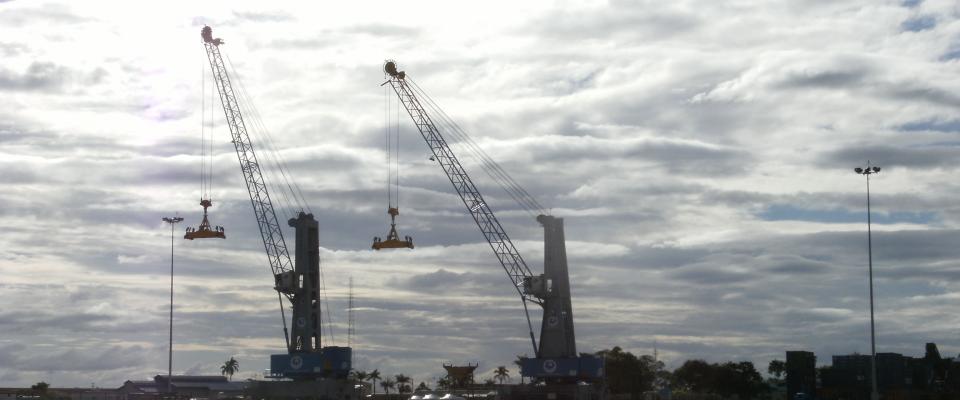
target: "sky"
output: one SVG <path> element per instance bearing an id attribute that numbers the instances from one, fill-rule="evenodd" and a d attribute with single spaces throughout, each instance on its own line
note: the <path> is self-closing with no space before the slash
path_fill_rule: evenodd
<path id="1" fill-rule="evenodd" d="M 284 352 L 281 323 L 269 268 L 218 101 L 209 112 L 209 70 L 198 32 L 208 23 L 268 130 L 274 146 L 320 224 L 321 256 L 331 321 L 325 344 L 346 346 L 348 282 L 353 277 L 356 321 L 355 367 L 432 383 L 443 374 L 442 363 L 478 363 L 481 379 L 505 364 L 516 382 L 515 356 L 532 353 L 517 294 L 407 116 L 387 120 L 382 62 L 393 58 L 473 139 L 565 225 L 578 351 L 592 352 L 617 346 L 637 354 L 654 353 L 672 369 L 688 359 L 754 361 L 760 370 L 787 350 L 813 350 L 824 365 L 833 354 L 870 353 L 865 178 L 852 170 L 869 162 L 883 169 L 870 179 L 878 351 L 920 356 L 925 342 L 936 342 L 945 357 L 960 353 L 960 246 L 955 246 L 960 219 L 953 160 L 960 150 L 960 8 L 955 1 L 641 1 L 336 2 L 67 2 L 0 0 L 0 327 L 0 386 L 25 387 L 42 380 L 56 387 L 118 387 L 125 381 L 166 373 L 171 231 L 161 217 L 179 215 L 186 219 L 175 231 L 174 373 L 215 374 L 230 356 L 241 362 L 237 380 L 261 376 L 271 354 Z M 542 266 L 542 229 L 469 159 L 464 164 L 534 272 Z M 400 129 L 400 234 L 414 237 L 416 250 L 374 252 L 368 246 L 387 231 L 385 127 Z M 200 223 L 201 131 L 214 133 L 211 223 L 225 227 L 227 240 L 180 240 L 184 228 Z"/>

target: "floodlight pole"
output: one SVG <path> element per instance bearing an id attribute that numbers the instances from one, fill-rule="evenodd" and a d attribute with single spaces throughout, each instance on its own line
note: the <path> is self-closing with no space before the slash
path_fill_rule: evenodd
<path id="1" fill-rule="evenodd" d="M 871 167 L 868 159 L 866 168 L 855 168 L 854 171 L 858 174 L 866 176 L 867 202 L 868 241 L 868 260 L 869 282 L 870 308 L 871 351 L 871 400 L 879 400 L 879 395 L 877 385 L 876 354 L 875 343 L 874 301 L 872 261 L 872 243 L 871 220 L 870 190 L 869 185 L 870 175 L 875 174 L 880 172 L 881 168 L 877 167 Z"/>
<path id="2" fill-rule="evenodd" d="M 174 246 L 174 230 L 175 224 L 184 221 L 182 217 L 176 216 L 178 217 L 162 217 L 163 221 L 170 224 L 171 230 L 171 243 L 170 292 L 169 334 L 168 371 L 167 390 L 168 393 L 172 392 L 172 335 L 173 313 L 173 286 Z"/>

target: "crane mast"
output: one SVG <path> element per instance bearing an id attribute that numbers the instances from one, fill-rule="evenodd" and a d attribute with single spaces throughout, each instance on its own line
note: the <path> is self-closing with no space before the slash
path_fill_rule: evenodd
<path id="1" fill-rule="evenodd" d="M 288 220 L 288 225 L 295 228 L 296 257 L 294 263 L 291 258 L 265 181 L 243 118 L 238 100 L 219 49 L 224 42 L 219 38 L 213 38 L 212 29 L 206 25 L 200 32 L 208 59 L 243 175 L 274 279 L 274 287 L 279 296 L 286 297 L 292 305 L 292 334 L 288 333 L 282 297 L 280 303 L 288 354 L 271 355 L 271 374 L 295 379 L 307 380 L 330 375 L 345 376 L 350 368 L 350 349 L 335 346 L 321 347 L 318 223 L 312 215 L 301 211 L 297 217 Z"/>
<path id="2" fill-rule="evenodd" d="M 510 279 L 523 302 L 531 340 L 536 357 L 523 359 L 521 372 L 526 376 L 544 378 L 559 382 L 574 379 L 591 379 L 602 375 L 603 360 L 590 356 L 580 356 L 576 350 L 572 308 L 562 219 L 547 215 L 541 215 L 536 218 L 544 229 L 544 274 L 534 275 L 515 247 L 500 223 L 409 84 L 405 72 L 398 71 L 394 61 L 387 61 L 383 70 L 390 76 L 387 82 L 397 95 L 439 164 L 447 176 Z M 535 340 L 527 302 L 541 306 L 543 310 L 539 345 Z"/>

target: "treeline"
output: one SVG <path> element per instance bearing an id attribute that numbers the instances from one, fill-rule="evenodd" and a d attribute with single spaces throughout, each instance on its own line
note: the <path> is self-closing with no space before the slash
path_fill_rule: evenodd
<path id="1" fill-rule="evenodd" d="M 668 387 L 675 396 L 684 393 L 714 395 L 724 398 L 737 398 L 741 400 L 767 398 L 769 393 L 769 386 L 750 361 L 738 362 L 710 363 L 702 360 L 688 360 L 673 371 L 666 370 L 664 363 L 648 355 L 637 356 L 618 347 L 595 353 L 606 359 L 606 384 L 612 394 L 624 394 L 639 395 L 645 392 L 654 392 Z"/>

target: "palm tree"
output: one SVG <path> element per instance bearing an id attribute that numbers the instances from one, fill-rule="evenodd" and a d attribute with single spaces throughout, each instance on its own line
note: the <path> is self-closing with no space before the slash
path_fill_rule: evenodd
<path id="1" fill-rule="evenodd" d="M 395 387 L 395 382 L 393 381 L 388 378 L 383 380 L 382 380 L 380 384 L 383 389 L 384 389 L 386 394 L 389 394 L 390 389 Z"/>
<path id="2" fill-rule="evenodd" d="M 367 380 L 372 381 L 373 387 L 373 394 L 376 394 L 376 381 L 377 381 L 381 379 L 380 372 L 376 369 L 375 369 L 367 375 Z"/>
<path id="3" fill-rule="evenodd" d="M 438 378 L 436 386 L 438 390 L 447 389 L 451 388 L 452 386 L 451 378 L 448 376 L 449 375 Z"/>
<path id="4" fill-rule="evenodd" d="M 494 370 L 494 375 L 495 379 L 497 379 L 501 385 L 503 384 L 503 380 L 508 379 L 509 379 L 509 370 L 504 366 L 499 366 Z"/>
<path id="5" fill-rule="evenodd" d="M 349 374 L 351 374 L 353 379 L 358 382 L 363 382 L 367 380 L 368 374 L 368 373 L 362 370 L 354 370 Z"/>
<path id="6" fill-rule="evenodd" d="M 399 374 L 394 377 L 397 385 L 397 389 L 399 393 L 407 393 L 411 391 L 411 388 L 409 384 L 411 382 L 411 378 L 402 374 Z"/>
<path id="7" fill-rule="evenodd" d="M 222 375 L 227 376 L 232 380 L 232 376 L 239 371 L 239 362 L 232 357 L 225 362 L 223 366 L 221 366 L 221 371 Z"/>
<path id="8" fill-rule="evenodd" d="M 417 385 L 416 391 L 429 391 L 431 390 L 429 386 L 427 386 L 425 382 L 422 381 L 418 386 Z"/>
<path id="9" fill-rule="evenodd" d="M 515 359 L 514 363 L 521 371 L 521 384 L 525 383 L 524 382 L 524 377 L 522 374 L 522 360 L 528 357 L 526 353 L 522 355 L 518 355 L 516 361 Z"/>

